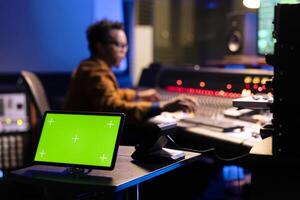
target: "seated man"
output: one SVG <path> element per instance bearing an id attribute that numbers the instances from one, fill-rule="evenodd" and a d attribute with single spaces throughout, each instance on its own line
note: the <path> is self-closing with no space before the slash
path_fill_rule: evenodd
<path id="1" fill-rule="evenodd" d="M 127 52 L 127 39 L 122 24 L 118 22 L 112 22 L 108 20 L 103 20 L 90 26 L 87 30 L 87 37 L 90 54 L 90 58 L 82 61 L 74 72 L 72 77 L 70 87 L 66 99 L 64 107 L 65 110 L 82 111 L 120 112 L 126 113 L 126 125 L 140 124 L 147 119 L 164 111 L 169 111 L 169 112 L 181 110 L 188 112 L 194 112 L 196 106 L 195 102 L 191 99 L 184 97 L 177 98 L 169 101 L 159 101 L 159 95 L 156 90 L 152 89 L 141 91 L 137 91 L 130 89 L 123 89 L 119 88 L 116 78 L 112 71 L 112 67 L 118 67 L 125 56 Z"/>

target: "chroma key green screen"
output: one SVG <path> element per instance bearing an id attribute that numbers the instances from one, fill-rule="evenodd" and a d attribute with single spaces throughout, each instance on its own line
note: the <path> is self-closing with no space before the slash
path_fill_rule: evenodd
<path id="1" fill-rule="evenodd" d="M 121 123 L 121 118 L 124 116 L 112 116 L 87 114 L 61 113 L 45 113 L 44 120 L 39 141 L 34 159 L 34 161 L 49 163 L 55 163 L 101 167 L 111 167 L 113 160 L 114 153 L 117 143 L 118 134 Z"/>

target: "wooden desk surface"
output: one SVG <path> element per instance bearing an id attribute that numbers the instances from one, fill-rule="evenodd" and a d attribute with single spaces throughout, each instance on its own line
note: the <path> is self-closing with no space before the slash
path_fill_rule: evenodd
<path id="1" fill-rule="evenodd" d="M 12 171 L 10 175 L 13 179 L 32 183 L 36 182 L 39 184 L 52 184 L 59 188 L 61 183 L 64 186 L 80 186 L 80 188 L 87 186 L 89 188 L 93 187 L 97 188 L 101 187 L 102 190 L 111 190 L 115 192 L 122 190 L 163 174 L 185 165 L 200 158 L 200 153 L 185 152 L 185 159 L 172 163 L 137 163 L 130 157 L 135 148 L 131 146 L 120 146 L 116 163 L 115 169 L 111 171 L 101 170 L 92 170 L 88 175 L 80 177 L 65 176 L 61 174 L 66 168 L 64 167 L 36 165 L 18 170 Z"/>

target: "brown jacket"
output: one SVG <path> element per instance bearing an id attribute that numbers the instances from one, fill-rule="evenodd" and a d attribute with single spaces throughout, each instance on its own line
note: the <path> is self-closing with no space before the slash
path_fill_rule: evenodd
<path id="1" fill-rule="evenodd" d="M 120 89 L 115 76 L 109 67 L 104 61 L 93 59 L 88 59 L 81 62 L 79 66 L 74 73 L 72 77 L 70 87 L 66 99 L 64 107 L 65 110 L 82 111 L 89 111 L 96 112 L 94 111 L 107 112 L 122 112 L 126 114 L 126 123 L 137 123 L 146 119 L 149 114 L 152 103 L 144 101 L 139 102 L 135 101 L 136 95 L 136 91 L 131 89 Z"/>

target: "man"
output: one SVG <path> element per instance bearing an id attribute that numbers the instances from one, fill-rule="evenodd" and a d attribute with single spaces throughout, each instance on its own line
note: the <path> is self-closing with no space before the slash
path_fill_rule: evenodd
<path id="1" fill-rule="evenodd" d="M 159 95 L 156 90 L 152 89 L 141 91 L 137 91 L 130 89 L 123 89 L 119 88 L 116 78 L 112 71 L 112 67 L 118 67 L 125 56 L 128 48 L 126 35 L 122 24 L 118 22 L 114 22 L 107 20 L 103 20 L 90 26 L 87 30 L 87 38 L 91 57 L 82 61 L 74 72 L 72 78 L 69 91 L 65 103 L 65 110 L 88 111 L 117 112 L 122 112 L 126 114 L 126 124 L 139 124 L 147 119 L 164 111 L 175 111 L 182 110 L 187 112 L 191 112 L 195 111 L 195 101 L 185 97 L 178 98 L 168 101 L 159 101 Z"/>

